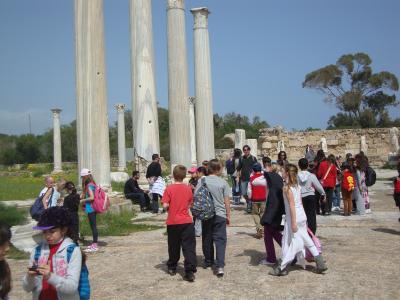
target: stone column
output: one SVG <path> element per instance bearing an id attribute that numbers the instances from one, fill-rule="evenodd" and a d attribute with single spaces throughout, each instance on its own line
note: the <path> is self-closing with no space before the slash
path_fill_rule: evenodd
<path id="1" fill-rule="evenodd" d="M 191 156 L 192 166 L 197 166 L 196 146 L 196 131 L 195 112 L 195 97 L 189 97 L 189 109 L 190 129 L 191 149 Z"/>
<path id="2" fill-rule="evenodd" d="M 257 139 L 246 139 L 246 144 L 250 146 L 251 150 L 251 154 L 255 157 L 257 157 L 258 153 L 257 154 L 258 146 Z"/>
<path id="3" fill-rule="evenodd" d="M 152 20 L 152 0 L 130 0 L 131 56 L 131 73 L 132 107 L 133 135 L 134 146 L 137 155 L 151 162 L 152 153 L 160 154 L 158 118 L 155 80 Z"/>
<path id="4" fill-rule="evenodd" d="M 115 105 L 115 107 L 117 110 L 118 135 L 118 171 L 125 171 L 126 169 L 126 159 L 125 146 L 126 148 L 125 139 L 125 127 L 124 112 L 125 104 L 120 103 Z"/>
<path id="5" fill-rule="evenodd" d="M 325 137 L 322 137 L 320 140 L 320 149 L 322 149 L 326 155 L 328 152 L 327 142 Z"/>
<path id="6" fill-rule="evenodd" d="M 78 163 L 79 169 L 84 168 L 90 168 L 97 183 L 106 188 L 111 188 L 110 175 L 110 161 L 109 140 L 107 106 L 107 98 L 105 68 L 104 41 L 103 16 L 103 0 L 75 0 L 75 57 L 76 79 L 77 115 L 77 129 Z"/>
<path id="7" fill-rule="evenodd" d="M 62 170 L 62 159 L 61 144 L 60 123 L 60 115 L 61 109 L 55 108 L 56 109 L 51 109 L 51 110 L 53 114 L 53 152 L 54 166 L 53 173 L 61 172 Z"/>
<path id="8" fill-rule="evenodd" d="M 235 129 L 235 148 L 242 150 L 242 149 L 246 142 L 245 130 L 243 129 Z"/>
<path id="9" fill-rule="evenodd" d="M 167 35 L 168 69 L 169 126 L 170 148 L 171 165 L 182 164 L 188 167 L 191 165 L 190 141 L 190 135 L 188 93 L 188 76 L 187 57 L 186 44 L 185 19 L 184 0 L 167 0 Z"/>
<path id="10" fill-rule="evenodd" d="M 196 106 L 196 127 L 197 149 L 197 156 L 199 161 L 209 160 L 215 158 L 214 135 L 213 112 L 212 89 L 210 52 L 208 26 L 208 16 L 210 12 L 206 7 L 190 9 L 194 17 L 194 25 L 193 30 L 194 38 L 195 84 Z"/>

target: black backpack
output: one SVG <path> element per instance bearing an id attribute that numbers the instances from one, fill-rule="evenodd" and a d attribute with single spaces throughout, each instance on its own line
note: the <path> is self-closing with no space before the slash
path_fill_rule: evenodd
<path id="1" fill-rule="evenodd" d="M 374 185 L 376 181 L 376 173 L 372 167 L 368 166 L 367 166 L 365 174 L 365 182 L 368 187 Z"/>
<path id="2" fill-rule="evenodd" d="M 234 174 L 235 170 L 235 166 L 234 166 L 235 164 L 233 159 L 230 159 L 226 161 L 226 166 L 227 174 L 230 175 Z"/>

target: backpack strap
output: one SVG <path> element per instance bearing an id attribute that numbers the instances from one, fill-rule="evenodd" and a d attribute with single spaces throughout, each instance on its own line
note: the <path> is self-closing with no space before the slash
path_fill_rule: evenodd
<path id="1" fill-rule="evenodd" d="M 74 243 L 72 244 L 70 244 L 67 248 L 67 263 L 69 263 L 73 252 L 75 248 L 76 247 L 78 246 Z"/>
<path id="2" fill-rule="evenodd" d="M 35 249 L 34 260 L 37 265 L 38 263 L 38 261 L 40 257 L 41 251 L 41 246 L 40 244 L 36 246 Z"/>

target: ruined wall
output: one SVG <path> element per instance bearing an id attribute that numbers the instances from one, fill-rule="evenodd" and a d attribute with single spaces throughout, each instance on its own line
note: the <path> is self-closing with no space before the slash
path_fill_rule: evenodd
<path id="1" fill-rule="evenodd" d="M 261 149 L 261 155 L 265 155 L 269 156 L 273 159 L 277 159 L 277 154 L 281 149 L 287 152 L 289 161 L 295 163 L 305 154 L 305 149 L 307 145 L 312 145 L 315 152 L 319 149 L 324 148 L 320 140 L 324 138 L 326 141 L 327 152 L 331 154 L 344 156 L 347 153 L 355 154 L 363 150 L 369 158 L 371 164 L 375 166 L 383 166 L 388 160 L 388 156 L 393 150 L 393 146 L 391 140 L 390 128 L 355 129 L 335 130 L 287 132 L 280 128 L 268 128 L 260 131 L 259 144 L 259 149 Z"/>

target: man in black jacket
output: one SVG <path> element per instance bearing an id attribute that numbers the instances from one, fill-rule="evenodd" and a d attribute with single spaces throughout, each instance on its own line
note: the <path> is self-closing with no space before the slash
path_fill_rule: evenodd
<path id="1" fill-rule="evenodd" d="M 138 184 L 138 179 L 139 181 L 140 176 L 138 171 L 133 171 L 132 173 L 132 177 L 125 183 L 124 190 L 125 197 L 133 202 L 135 201 L 133 200 L 138 200 L 140 205 L 140 208 L 142 212 L 146 210 L 146 207 L 149 211 L 150 207 L 150 199 L 148 195 L 149 190 L 148 192 L 140 188 Z"/>

